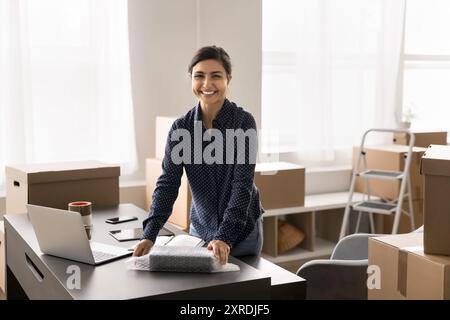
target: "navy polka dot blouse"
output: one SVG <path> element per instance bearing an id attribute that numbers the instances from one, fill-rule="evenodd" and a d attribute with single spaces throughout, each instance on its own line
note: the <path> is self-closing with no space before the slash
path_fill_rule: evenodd
<path id="1" fill-rule="evenodd" d="M 212 123 L 212 130 L 207 130 L 201 122 L 202 116 L 201 108 L 199 103 L 185 115 L 174 122 L 168 136 L 162 167 L 163 171 L 157 182 L 153 195 L 152 202 L 148 218 L 144 220 L 144 238 L 155 241 L 157 234 L 169 217 L 178 194 L 183 168 L 186 172 L 192 194 L 192 202 L 190 212 L 190 220 L 199 235 L 207 242 L 214 240 L 222 240 L 232 248 L 247 237 L 255 226 L 256 221 L 260 218 L 264 211 L 261 205 L 258 190 L 253 182 L 256 158 L 256 148 L 250 148 L 250 139 L 244 139 L 245 148 L 239 148 L 239 138 L 234 139 L 232 144 L 225 142 L 226 133 L 240 128 L 245 132 L 249 129 L 256 130 L 256 124 L 252 115 L 226 99 L 223 106 Z M 212 155 L 216 160 L 213 164 L 204 157 L 206 151 L 211 151 L 211 146 L 217 137 L 211 131 L 219 132 L 224 136 L 222 147 L 206 153 Z M 173 132 L 189 133 L 188 141 L 181 139 L 174 139 Z M 191 142 L 190 150 L 180 148 L 180 142 Z M 173 151 L 181 149 L 176 154 L 184 159 L 181 163 L 173 155 Z M 194 129 L 197 125 L 197 137 L 197 143 L 194 137 Z M 203 141 L 209 132 L 210 141 Z M 200 125 L 202 136 L 198 136 Z"/>

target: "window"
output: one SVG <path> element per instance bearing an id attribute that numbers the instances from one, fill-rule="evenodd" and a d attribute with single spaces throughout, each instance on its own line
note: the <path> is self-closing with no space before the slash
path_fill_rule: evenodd
<path id="1" fill-rule="evenodd" d="M 450 131 L 450 92 L 449 88 L 450 78 L 450 43 L 449 39 L 450 25 L 450 0 L 407 0 L 404 44 L 403 73 L 403 116 L 412 116 L 412 129 L 438 129 Z"/>
<path id="2" fill-rule="evenodd" d="M 313 161 L 334 161 L 338 150 L 347 153 L 351 146 L 359 143 L 363 132 L 370 128 L 394 128 L 402 121 L 412 119 L 412 129 L 423 130 L 450 130 L 450 91 L 448 87 L 450 80 L 450 18 L 450 0 L 369 0 L 365 1 L 349 0 L 336 1 L 328 0 L 263 0 L 262 129 L 278 132 L 279 143 L 269 144 L 263 137 L 262 150 L 298 153 L 297 159 L 301 161 L 309 158 Z M 386 137 L 375 143 L 385 143 L 391 140 Z"/>
<path id="3" fill-rule="evenodd" d="M 137 161 L 131 86 L 128 34 L 128 0 L 35 0 L 31 1 L 17 0 L 0 0 L 0 190 L 4 183 L 4 165 L 10 163 L 42 163 L 64 161 L 97 160 L 121 165 L 121 175 L 131 174 L 136 170 Z"/>
<path id="4" fill-rule="evenodd" d="M 70 0 L 61 0 L 57 1 L 51 0 L 33 0 L 28 3 L 26 9 L 27 9 L 26 16 L 28 16 L 29 25 L 34 27 L 29 29 L 30 45 L 33 47 L 42 47 L 61 48 L 65 47 L 78 48 L 87 47 L 90 45 L 91 13 L 89 4 L 89 0 L 80 0 L 76 1 Z"/>
<path id="5" fill-rule="evenodd" d="M 404 16 L 404 1 L 369 0 L 365 1 L 355 0 L 334 1 L 330 0 L 263 0 L 263 13 L 262 48 L 263 52 L 262 81 L 262 130 L 278 133 L 279 142 L 272 144 L 263 138 L 261 152 L 295 152 L 298 160 L 313 165 L 334 164 L 339 154 L 347 154 L 345 161 L 350 159 L 352 146 L 360 143 L 363 132 L 372 127 L 395 127 L 396 99 L 396 87 L 398 80 Z"/>

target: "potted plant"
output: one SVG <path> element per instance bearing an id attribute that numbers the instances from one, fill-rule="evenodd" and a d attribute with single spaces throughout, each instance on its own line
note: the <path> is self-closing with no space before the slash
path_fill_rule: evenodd
<path id="1" fill-rule="evenodd" d="M 401 116 L 401 121 L 399 121 L 399 128 L 402 129 L 410 129 L 412 121 L 412 120 L 416 118 L 416 114 L 415 111 L 416 107 L 414 103 L 410 102 L 403 107 L 402 118 Z"/>

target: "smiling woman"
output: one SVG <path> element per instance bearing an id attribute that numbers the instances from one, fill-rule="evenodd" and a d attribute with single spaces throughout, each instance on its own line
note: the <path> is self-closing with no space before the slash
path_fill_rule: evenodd
<path id="1" fill-rule="evenodd" d="M 201 103 L 202 109 L 210 112 L 206 113 L 203 120 L 206 127 L 208 129 L 212 128 L 212 119 L 216 116 L 222 105 L 228 88 L 228 78 L 224 71 L 224 69 L 218 61 L 214 60 L 207 60 L 199 62 L 193 69 L 192 84 L 193 93 L 197 96 Z"/>
<path id="2" fill-rule="evenodd" d="M 229 83 L 231 79 L 231 65 L 230 58 L 226 52 L 221 48 L 213 47 L 206 47 L 199 50 L 192 60 L 188 70 L 192 78 L 192 88 L 193 92 L 200 101 L 201 106 L 204 113 L 203 121 L 207 129 L 212 128 L 212 121 L 215 117 L 220 109 L 227 93 Z"/>
<path id="3" fill-rule="evenodd" d="M 224 49 L 214 46 L 200 48 L 190 63 L 188 70 L 191 77 L 193 94 L 199 99 L 198 105 L 174 122 L 168 136 L 163 163 L 163 174 L 159 177 L 153 196 L 149 216 L 144 222 L 144 237 L 133 253 L 138 256 L 148 253 L 152 246 L 160 229 L 165 223 L 172 212 L 173 205 L 177 197 L 181 177 L 184 169 L 187 175 L 192 194 L 191 219 L 190 233 L 203 239 L 208 245 L 208 249 L 213 250 L 215 255 L 223 264 L 227 262 L 229 254 L 235 256 L 260 254 L 262 246 L 262 209 L 259 197 L 259 192 L 253 181 L 255 166 L 256 148 L 251 148 L 252 144 L 251 137 L 242 139 L 242 135 L 237 135 L 231 143 L 217 144 L 213 151 L 207 143 L 196 143 L 206 136 L 214 138 L 214 144 L 219 137 L 227 136 L 231 130 L 245 132 L 256 131 L 256 124 L 252 115 L 226 98 L 228 85 L 231 80 L 231 67 L 230 58 Z M 180 162 L 173 158 L 178 141 L 174 136 L 179 136 L 180 132 L 184 132 L 194 150 L 183 150 L 182 160 L 188 154 L 185 161 Z M 220 160 L 212 163 L 201 156 L 211 151 L 214 158 Z M 228 157 L 232 149 L 231 162 Z M 227 161 L 222 160 L 226 153 Z"/>

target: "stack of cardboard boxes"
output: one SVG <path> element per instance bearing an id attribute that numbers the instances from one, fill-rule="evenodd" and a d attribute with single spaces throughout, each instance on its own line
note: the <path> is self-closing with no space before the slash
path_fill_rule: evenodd
<path id="1" fill-rule="evenodd" d="M 424 227 L 424 248 L 426 253 L 433 254 L 437 254 L 450 255 L 450 146 L 431 145 L 427 150 L 422 160 L 421 171 L 425 178 Z"/>
<path id="2" fill-rule="evenodd" d="M 305 168 L 295 164 L 284 162 L 275 162 L 273 163 L 261 163 L 256 165 L 254 181 L 260 193 L 260 197 L 262 205 L 265 210 L 295 207 L 300 207 L 304 206 L 305 192 Z M 281 225 L 279 216 L 264 217 L 264 231 L 263 252 L 275 257 L 279 254 L 280 248 L 286 247 L 287 243 L 280 243 L 280 241 L 286 241 L 279 233 Z M 307 216 L 302 214 L 302 217 L 298 217 L 287 219 L 288 223 L 292 225 L 292 229 L 300 229 L 298 232 L 302 231 L 306 239 L 305 244 L 312 242 L 311 237 L 315 237 L 312 228 L 312 224 L 308 223 L 307 219 L 302 219 Z"/>
<path id="3" fill-rule="evenodd" d="M 111 165 L 95 161 L 80 161 L 78 162 L 70 162 L 6 166 L 6 214 L 21 213 L 27 213 L 26 204 L 33 204 L 62 209 L 67 209 L 69 202 L 76 201 L 91 201 L 94 207 L 101 207 L 119 205 L 119 185 L 120 167 L 116 165 Z"/>
<path id="4" fill-rule="evenodd" d="M 166 142 L 171 127 L 176 118 L 170 117 L 156 117 L 155 142 L 155 158 L 150 158 L 146 159 L 146 204 L 148 205 L 147 209 L 149 209 L 152 203 L 152 196 L 155 189 L 157 181 L 162 172 L 162 161 L 164 157 Z M 190 224 L 189 218 L 190 208 L 192 199 L 186 175 L 184 172 L 181 181 L 178 196 L 174 204 L 172 214 L 167 221 L 187 232 Z"/>
<path id="5" fill-rule="evenodd" d="M 450 299 L 450 163 L 450 146 L 431 145 L 422 158 L 421 169 L 425 181 L 424 188 L 424 227 L 423 232 L 418 232 L 369 239 L 369 266 L 375 267 L 373 277 L 374 282 L 368 292 L 369 299 Z"/>
<path id="6" fill-rule="evenodd" d="M 409 173 L 411 181 L 413 206 L 415 227 L 420 227 L 423 223 L 423 178 L 420 174 L 420 164 L 422 156 L 429 144 L 446 144 L 447 132 L 440 131 L 436 132 L 419 132 L 415 131 L 415 146 L 413 149 Z M 399 133 L 394 135 L 394 144 L 390 145 L 367 147 L 365 148 L 367 163 L 367 169 L 389 170 L 396 171 L 403 171 L 405 157 L 408 151 L 407 143 L 409 143 L 408 136 L 404 134 Z M 372 195 L 388 200 L 392 200 L 398 198 L 400 187 L 400 181 L 385 181 L 372 179 L 367 181 L 368 186 Z M 381 224 L 382 229 L 376 231 L 380 233 L 391 233 L 394 219 L 394 215 L 389 216 L 383 216 L 383 220 Z M 398 230 L 398 233 L 407 233 L 411 231 L 410 220 L 406 214 L 402 214 Z M 356 182 L 355 191 L 363 193 L 365 191 L 363 178 L 358 178 Z M 360 151 L 360 147 L 355 147 L 353 151 L 353 168 L 356 164 L 356 161 Z M 409 208 L 408 199 L 404 199 L 402 208 L 409 212 Z M 363 168 L 361 163 L 361 171 Z"/>
<path id="7" fill-rule="evenodd" d="M 366 147 L 365 150 L 367 162 L 367 169 L 404 171 L 405 157 L 408 151 L 408 147 L 401 145 L 387 145 L 383 146 Z M 423 180 L 420 174 L 420 160 L 426 148 L 414 147 L 413 150 L 409 173 L 411 182 L 413 206 L 415 225 L 418 226 L 422 225 L 423 217 L 422 211 L 423 201 Z M 370 194 L 374 196 L 389 200 L 397 199 L 399 194 L 401 181 L 392 181 L 371 179 L 366 182 L 370 190 Z M 382 229 L 376 231 L 379 233 L 391 233 L 394 219 L 394 215 L 384 216 L 380 224 Z M 406 214 L 402 214 L 398 230 L 398 233 L 405 233 L 411 231 L 410 220 Z M 365 189 L 363 178 L 358 177 L 356 182 L 355 191 L 364 193 Z M 356 162 L 359 152 L 359 147 L 355 147 L 353 151 L 354 167 Z M 409 212 L 409 208 L 408 199 L 405 199 L 401 207 Z M 381 214 L 376 216 L 381 219 Z M 360 170 L 364 169 L 361 166 Z"/>
<path id="8" fill-rule="evenodd" d="M 424 252 L 423 241 L 423 233 L 409 233 L 411 234 L 393 235 L 369 239 L 369 265 L 374 273 L 369 276 L 369 282 L 368 298 L 372 300 L 435 299 L 450 299 L 450 257 L 441 255 L 429 255 Z"/>
<path id="9" fill-rule="evenodd" d="M 190 223 L 189 216 L 192 198 L 185 172 L 181 179 L 181 184 L 179 189 L 178 196 L 174 204 L 172 213 L 168 220 L 172 224 L 183 230 L 188 231 Z M 150 158 L 146 160 L 146 203 L 149 209 L 152 203 L 152 196 L 155 189 L 157 181 L 162 172 L 162 158 Z"/>
<path id="10" fill-rule="evenodd" d="M 415 138 L 414 146 L 419 147 L 427 148 L 430 144 L 443 145 L 447 145 L 447 131 L 413 131 Z M 409 136 L 405 133 L 395 133 L 393 140 L 394 144 L 409 145 Z"/>

